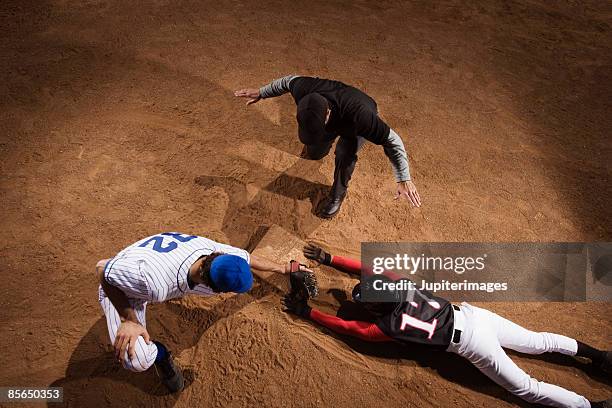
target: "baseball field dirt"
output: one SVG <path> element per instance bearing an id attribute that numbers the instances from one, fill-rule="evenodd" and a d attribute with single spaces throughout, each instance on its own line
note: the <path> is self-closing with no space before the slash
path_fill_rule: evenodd
<path id="1" fill-rule="evenodd" d="M 201 235 L 286 261 L 298 255 L 301 242 L 313 241 L 337 254 L 359 256 L 361 241 L 612 241 L 612 114 L 612 7 L 604 1 L 487 0 L 473 1 L 227 1 L 3 0 L 0 5 L 0 262 L 2 266 L 0 329 L 0 386 L 63 386 L 65 407 L 125 406 L 262 406 L 505 407 L 526 406 L 456 355 L 369 345 L 340 337 L 283 312 L 279 303 L 286 282 L 257 278 L 252 293 L 203 299 L 191 297 L 152 306 L 147 311 L 149 334 L 167 344 L 185 370 L 188 385 L 180 395 L 167 395 L 152 369 L 139 375 L 126 371 L 115 361 L 97 295 L 95 263 L 141 238 L 165 230 Z M 291 73 L 337 79 L 363 89 L 377 101 L 381 116 L 403 138 L 423 205 L 418 209 L 393 198 L 395 183 L 383 150 L 369 143 L 362 149 L 348 195 L 338 216 L 324 221 L 312 212 L 332 183 L 333 154 L 320 161 L 301 160 L 293 100 L 288 96 L 266 100 L 248 107 L 232 91 L 261 85 Z M 533 330 L 558 332 L 610 350 L 612 311 L 610 303 L 493 303 L 486 307 Z M 581 368 L 581 363 L 571 358 L 511 355 L 531 375 L 598 400 L 612 397 L 611 381 Z M 325 267 L 316 269 L 323 289 L 315 304 L 326 311 L 335 310 L 356 281 Z"/>

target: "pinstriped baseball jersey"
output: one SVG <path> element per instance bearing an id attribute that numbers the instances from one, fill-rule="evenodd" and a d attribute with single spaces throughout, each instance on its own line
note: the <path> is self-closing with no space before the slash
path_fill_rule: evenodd
<path id="1" fill-rule="evenodd" d="M 242 249 L 219 243 L 203 237 L 170 232 L 158 234 L 142 239 L 122 250 L 106 264 L 104 271 L 105 278 L 108 283 L 121 289 L 130 300 L 143 300 L 149 302 L 160 302 L 190 294 L 195 294 L 207 296 L 214 294 L 212 289 L 202 284 L 196 285 L 193 289 L 189 288 L 187 277 L 189 269 L 194 262 L 201 257 L 216 252 L 238 256 L 250 263 L 250 257 L 248 252 Z M 100 286 L 99 293 L 99 301 L 103 300 L 106 295 Z"/>

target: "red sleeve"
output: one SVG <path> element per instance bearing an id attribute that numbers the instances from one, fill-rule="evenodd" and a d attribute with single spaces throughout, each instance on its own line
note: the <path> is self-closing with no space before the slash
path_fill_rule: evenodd
<path id="1" fill-rule="evenodd" d="M 347 335 L 371 342 L 383 342 L 392 341 L 392 339 L 385 335 L 376 324 L 368 322 L 358 321 L 346 321 L 338 317 L 326 314 L 315 309 L 312 309 L 310 313 L 310 319 L 338 334 Z"/>
<path id="2" fill-rule="evenodd" d="M 361 274 L 361 261 L 353 259 L 334 255 L 331 258 L 331 266 L 337 269 L 345 272 L 354 274 L 359 275 Z"/>
<path id="3" fill-rule="evenodd" d="M 335 255 L 331 257 L 331 266 L 337 269 L 345 272 L 359 275 L 363 273 L 364 276 L 371 276 L 375 273 L 370 269 L 362 269 L 361 261 L 345 257 L 337 256 Z M 404 277 L 394 272 L 385 271 L 383 274 L 393 280 L 398 280 Z"/>

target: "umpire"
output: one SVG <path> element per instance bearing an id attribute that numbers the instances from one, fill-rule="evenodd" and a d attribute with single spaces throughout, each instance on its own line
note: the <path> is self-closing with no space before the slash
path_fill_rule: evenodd
<path id="1" fill-rule="evenodd" d="M 262 99 L 280 96 L 290 92 L 297 106 L 298 137 L 305 146 L 305 159 L 316 160 L 325 157 L 329 152 L 336 137 L 340 136 L 335 151 L 335 160 L 334 181 L 328 198 L 319 209 L 318 214 L 324 218 L 330 218 L 337 214 L 345 197 L 349 182 L 357 161 L 357 153 L 366 140 L 382 146 L 392 165 L 397 185 L 396 198 L 405 198 L 418 208 L 421 204 L 420 197 L 415 186 L 411 180 L 407 155 L 401 138 L 378 115 L 376 102 L 364 92 L 338 81 L 304 76 L 289 75 L 275 80 L 259 89 L 244 89 L 236 91 L 234 96 L 248 98 L 247 105 L 255 103 Z"/>

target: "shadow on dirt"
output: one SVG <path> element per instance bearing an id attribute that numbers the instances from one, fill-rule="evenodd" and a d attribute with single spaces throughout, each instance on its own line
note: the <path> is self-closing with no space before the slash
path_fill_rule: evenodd
<path id="1" fill-rule="evenodd" d="M 108 343 L 108 335 L 105 318 L 101 317 L 85 334 L 71 355 L 64 377 L 51 383 L 48 387 L 64 387 L 64 406 L 162 406 L 171 407 L 177 401 L 178 395 L 169 394 L 158 378 L 153 367 L 143 373 L 133 373 L 126 370 L 116 361 Z M 152 305 L 147 312 L 147 328 L 152 335 L 168 346 L 175 355 L 196 345 L 203 334 L 217 321 L 235 314 L 254 301 L 272 293 L 281 294 L 280 290 L 262 280 L 257 279 L 258 284 L 247 294 L 235 295 L 217 302 L 207 309 L 202 308 L 190 309 L 175 301 Z M 190 368 L 185 368 L 183 372 L 186 380 L 185 390 L 189 387 L 199 373 Z M 51 402 L 48 406 L 58 406 Z"/>
<path id="2" fill-rule="evenodd" d="M 542 361 L 564 367 L 578 369 L 592 380 L 612 387 L 612 380 L 599 370 L 588 363 L 589 360 L 585 359 L 584 362 L 576 358 L 566 355 L 549 353 L 540 355 L 536 355 L 522 354 L 511 350 L 507 350 L 507 354 L 511 356 L 521 356 L 522 358 L 537 361 Z"/>
<path id="3" fill-rule="evenodd" d="M 302 238 L 306 238 L 324 221 L 315 214 L 316 209 L 321 201 L 325 198 L 329 186 L 319 182 L 313 182 L 284 172 L 262 187 L 250 200 L 246 182 L 233 177 L 213 176 L 199 176 L 194 182 L 205 189 L 216 187 L 222 188 L 229 197 L 229 204 L 222 223 L 222 231 L 233 245 L 252 249 L 262 237 L 261 232 L 267 229 L 272 225 L 276 225 Z M 310 209 L 303 208 L 299 201 L 308 200 Z M 311 162 L 305 166 L 313 167 Z"/>
<path id="4" fill-rule="evenodd" d="M 324 220 L 318 217 L 317 210 L 326 197 L 331 185 L 329 181 L 334 176 L 330 173 L 327 178 L 321 171 L 322 160 L 312 160 L 302 159 L 303 145 L 298 141 L 295 119 L 295 106 L 291 97 L 287 96 L 277 99 L 280 110 L 280 126 L 275 125 L 268 119 L 251 108 L 242 113 L 249 122 L 257 124 L 249 138 L 265 144 L 273 151 L 282 151 L 287 155 L 299 159 L 293 164 L 281 171 L 272 170 L 273 166 L 265 160 L 261 162 L 232 155 L 231 159 L 234 166 L 246 169 L 237 176 L 202 175 L 195 178 L 195 184 L 207 190 L 216 187 L 222 188 L 229 198 L 221 229 L 232 245 L 248 248 L 256 237 L 258 229 L 277 225 L 302 239 L 308 237 Z M 253 158 L 263 153 L 252 151 Z M 328 155 L 333 159 L 333 152 Z M 253 188 L 258 190 L 253 194 Z"/>

